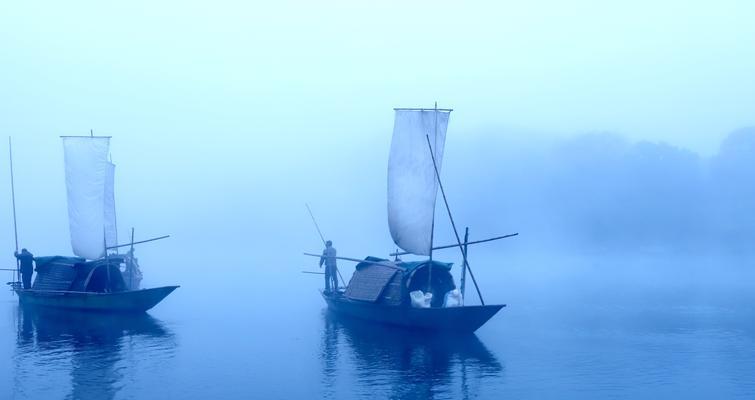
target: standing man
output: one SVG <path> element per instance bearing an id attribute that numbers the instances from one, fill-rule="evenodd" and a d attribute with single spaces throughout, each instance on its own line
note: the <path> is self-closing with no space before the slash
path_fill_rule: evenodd
<path id="1" fill-rule="evenodd" d="M 22 276 L 23 288 L 24 290 L 31 289 L 31 282 L 34 268 L 33 267 L 34 258 L 32 254 L 25 248 L 23 248 L 20 254 L 18 252 L 14 252 L 15 257 L 19 260 L 20 264 L 20 271 Z"/>
<path id="2" fill-rule="evenodd" d="M 324 262 L 325 266 L 325 293 L 331 292 L 331 282 L 333 286 L 332 290 L 337 292 L 338 288 L 336 256 L 336 249 L 332 245 L 332 241 L 328 240 L 321 256 L 319 265 L 321 269 Z"/>

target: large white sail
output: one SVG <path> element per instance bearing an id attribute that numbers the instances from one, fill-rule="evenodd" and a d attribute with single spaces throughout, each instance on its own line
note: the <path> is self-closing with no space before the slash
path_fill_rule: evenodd
<path id="1" fill-rule="evenodd" d="M 429 135 L 439 172 L 440 171 L 450 110 L 417 110 L 397 109 L 396 113 L 388 167 L 388 219 L 390 231 L 394 242 L 405 251 L 418 255 L 429 255 L 432 247 L 432 234 L 436 196 L 438 187 L 431 155 L 427 140 Z"/>
<path id="2" fill-rule="evenodd" d="M 105 242 L 108 247 L 117 245 L 117 231 L 116 216 L 115 201 L 114 188 L 115 166 L 112 162 L 108 162 L 106 182 L 104 187 L 105 191 L 104 197 L 105 235 Z"/>
<path id="3" fill-rule="evenodd" d="M 103 137 L 64 137 L 63 139 L 69 222 L 72 249 L 75 255 L 89 259 L 97 259 L 105 255 L 105 188 L 108 177 L 108 164 L 109 138 Z"/>

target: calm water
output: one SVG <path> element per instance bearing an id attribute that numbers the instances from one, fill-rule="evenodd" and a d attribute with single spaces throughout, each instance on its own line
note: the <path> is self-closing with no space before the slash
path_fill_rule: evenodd
<path id="1" fill-rule="evenodd" d="M 478 398 L 755 398 L 755 282 L 746 265 L 727 267 L 727 275 L 704 273 L 720 261 L 700 262 L 692 267 L 680 261 L 669 267 L 668 260 L 620 261 L 589 257 L 564 260 L 570 267 L 554 269 L 514 263 L 506 274 L 486 277 L 488 300 L 510 304 L 474 335 L 459 338 L 433 337 L 336 318 L 327 312 L 316 291 L 320 278 L 304 278 L 292 273 L 273 273 L 262 278 L 271 283 L 297 278 L 297 286 L 284 290 L 272 284 L 253 289 L 238 281 L 227 281 L 224 295 L 197 280 L 185 279 L 182 287 L 147 315 L 122 318 L 23 310 L 5 290 L 0 297 L 0 398 L 22 399 L 271 398 L 436 398 L 443 399 Z"/>

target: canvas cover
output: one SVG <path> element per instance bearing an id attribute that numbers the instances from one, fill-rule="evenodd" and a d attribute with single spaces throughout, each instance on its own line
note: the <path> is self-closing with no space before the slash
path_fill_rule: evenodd
<path id="1" fill-rule="evenodd" d="M 105 188 L 108 180 L 109 164 L 107 157 L 109 149 L 109 137 L 64 137 L 63 139 L 69 222 L 72 250 L 75 255 L 88 259 L 98 259 L 105 255 Z"/>
<path id="2" fill-rule="evenodd" d="M 431 251 L 435 204 L 438 186 L 432 158 L 427 139 L 429 136 L 439 173 L 441 167 L 446 133 L 450 112 L 446 110 L 400 110 L 396 110 L 388 167 L 387 203 L 389 228 L 394 242 L 405 251 L 418 255 L 429 255 Z"/>

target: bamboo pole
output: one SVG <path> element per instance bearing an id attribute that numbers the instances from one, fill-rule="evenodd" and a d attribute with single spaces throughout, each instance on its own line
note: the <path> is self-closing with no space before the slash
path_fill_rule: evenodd
<path id="1" fill-rule="evenodd" d="M 111 291 L 111 282 L 110 265 L 106 239 L 105 229 L 103 226 L 103 244 L 105 248 L 104 253 L 105 251 L 105 256 L 106 264 L 105 264 L 107 276 L 107 284 L 106 291 Z"/>
<path id="2" fill-rule="evenodd" d="M 324 246 L 326 246 L 326 240 L 325 240 L 323 235 L 309 206 L 308 203 L 304 203 L 309 213 L 318 233 Z M 340 269 L 339 271 L 336 265 L 336 270 L 337 274 L 344 286 L 344 288 L 346 283 L 345 281 L 340 273 Z M 338 285 L 337 284 L 335 290 L 337 293 L 338 289 Z"/>
<path id="3" fill-rule="evenodd" d="M 131 239 L 129 255 L 129 290 L 133 290 L 133 285 L 134 265 L 134 260 L 133 262 L 134 254 L 134 227 L 132 227 L 131 234 Z"/>
<path id="4" fill-rule="evenodd" d="M 14 228 L 15 250 L 15 254 L 19 253 L 18 252 L 18 241 L 17 218 L 16 209 L 15 194 L 14 175 L 13 168 L 12 145 L 12 141 L 10 135 L 8 139 L 9 145 L 9 152 L 10 172 L 11 182 L 12 202 L 13 216 Z M 20 268 L 20 261 L 16 256 L 17 265 L 15 275 L 15 282 L 19 282 Z"/>
<path id="5" fill-rule="evenodd" d="M 163 236 L 154 238 L 140 241 L 136 242 L 133 242 L 133 237 L 131 243 L 120 245 L 107 247 L 107 249 L 115 249 L 117 248 L 131 246 L 133 250 L 133 245 L 137 244 L 141 244 L 159 240 L 163 239 L 168 238 L 171 236 L 169 235 L 165 235 Z"/>
<path id="6" fill-rule="evenodd" d="M 465 234 L 463 246 L 463 261 L 461 277 L 460 282 L 460 289 L 463 300 L 465 295 L 465 290 L 466 266 L 468 262 L 468 245 L 469 229 L 467 226 L 465 229 Z"/>
<path id="7" fill-rule="evenodd" d="M 360 263 L 366 263 L 375 265 L 379 265 L 397 269 L 399 268 L 395 265 L 391 264 L 390 261 L 378 262 L 380 261 L 372 261 L 360 259 L 337 256 L 336 255 L 335 259 L 355 262 Z M 307 253 L 305 251 L 304 255 L 313 257 L 317 257 L 319 258 L 323 256 L 321 254 Z"/>
<path id="8" fill-rule="evenodd" d="M 464 257 L 464 250 L 450 209 L 440 177 L 433 151 L 428 135 L 426 135 L 427 142 L 430 149 L 432 159 L 436 177 L 439 185 L 452 227 L 459 247 L 465 260 L 465 265 L 469 272 L 474 284 L 482 305 L 486 305 L 485 304 L 478 285 L 471 269 L 466 261 L 466 257 Z"/>
<path id="9" fill-rule="evenodd" d="M 432 293 L 431 279 L 432 277 L 433 255 L 434 226 L 435 210 L 435 204 L 433 201 L 432 220 L 431 224 L 430 243 L 429 259 L 428 270 L 428 275 L 427 292 Z M 437 112 L 438 114 L 437 102 L 435 102 L 434 109 L 434 139 L 437 145 Z M 433 149 L 431 145 L 430 151 L 434 161 Z M 437 191 L 435 195 L 437 199 Z M 429 144 L 429 137 L 428 142 Z"/>
<path id="10" fill-rule="evenodd" d="M 512 233 L 514 234 L 509 234 L 481 240 L 468 242 L 465 244 L 471 245 L 489 242 L 511 237 L 518 236 L 518 233 Z M 452 248 L 461 246 L 458 244 L 450 244 L 452 245 L 447 245 L 435 247 L 434 246 L 433 250 L 438 250 Z M 406 252 L 400 252 L 396 251 L 398 252 L 388 254 L 391 256 L 399 256 L 409 254 L 411 253 Z"/>
<path id="11" fill-rule="evenodd" d="M 436 107 L 432 109 L 426 108 L 394 108 L 394 111 L 431 111 L 450 112 L 454 110 L 452 109 L 438 109 L 437 106 L 437 101 L 436 103 Z"/>

